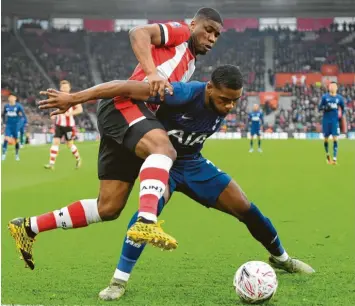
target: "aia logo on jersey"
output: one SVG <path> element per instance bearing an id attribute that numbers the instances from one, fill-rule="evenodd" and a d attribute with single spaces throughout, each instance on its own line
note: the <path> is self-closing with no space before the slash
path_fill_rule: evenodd
<path id="1" fill-rule="evenodd" d="M 176 22 L 171 22 L 169 23 L 172 27 L 177 28 L 182 26 L 180 23 Z"/>

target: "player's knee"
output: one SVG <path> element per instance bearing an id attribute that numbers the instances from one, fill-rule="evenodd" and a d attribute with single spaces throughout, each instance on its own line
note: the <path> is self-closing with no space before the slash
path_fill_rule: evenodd
<path id="1" fill-rule="evenodd" d="M 104 221 L 108 221 L 117 219 L 120 215 L 120 214 L 123 209 L 124 208 L 119 205 L 117 205 L 117 201 L 115 201 L 114 197 L 113 197 L 109 195 L 100 195 L 98 199 L 98 211 L 100 218 Z"/>
<path id="2" fill-rule="evenodd" d="M 157 148 L 153 154 L 162 154 L 168 156 L 171 160 L 175 161 L 177 157 L 177 153 L 176 151 L 170 142 L 170 141 L 163 146 L 159 148 Z"/>
<path id="3" fill-rule="evenodd" d="M 247 199 L 246 197 L 242 197 L 238 199 L 238 203 L 237 204 L 233 210 L 232 213 L 239 221 L 243 222 L 245 216 L 249 210 L 250 208 L 250 203 Z"/>
<path id="4" fill-rule="evenodd" d="M 60 145 L 60 139 L 58 138 L 53 138 L 53 145 Z"/>
<path id="5" fill-rule="evenodd" d="M 144 136 L 138 143 L 136 147 L 136 155 L 144 159 L 148 157 L 149 155 L 154 154 L 162 154 L 167 156 L 174 161 L 176 159 L 177 155 L 176 151 L 170 141 L 166 132 L 160 129 L 152 130 L 146 134 Z"/>
<path id="6" fill-rule="evenodd" d="M 69 141 L 67 142 L 67 146 L 70 150 L 73 144 L 73 142 L 72 141 Z"/>

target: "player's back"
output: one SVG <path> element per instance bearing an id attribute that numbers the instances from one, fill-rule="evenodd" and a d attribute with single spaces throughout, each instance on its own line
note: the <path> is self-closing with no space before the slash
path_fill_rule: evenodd
<path id="1" fill-rule="evenodd" d="M 195 156 L 200 152 L 206 139 L 216 132 L 223 121 L 224 117 L 219 115 L 212 110 L 206 107 L 205 102 L 205 91 L 206 83 L 202 82 L 191 82 L 187 84 L 189 92 L 182 91 L 182 92 L 175 87 L 178 83 L 174 84 L 175 89 L 174 92 L 175 97 L 178 101 L 181 94 L 181 101 L 188 99 L 189 102 L 180 106 L 176 105 L 172 106 L 170 105 L 162 104 L 156 115 L 167 131 L 173 145 L 177 152 L 178 158 Z"/>
<path id="2" fill-rule="evenodd" d="M 338 121 L 338 111 L 339 107 L 344 108 L 343 96 L 339 95 L 340 94 L 332 95 L 328 93 L 327 93 L 322 96 L 322 98 L 321 103 L 319 108 L 324 111 L 323 117 L 323 121 Z"/>

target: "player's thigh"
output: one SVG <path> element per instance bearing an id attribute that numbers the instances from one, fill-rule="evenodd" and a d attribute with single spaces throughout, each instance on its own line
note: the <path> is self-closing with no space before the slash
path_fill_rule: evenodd
<path id="1" fill-rule="evenodd" d="M 322 131 L 325 138 L 328 138 L 332 133 L 331 124 L 328 122 L 323 122 L 322 125 Z"/>
<path id="2" fill-rule="evenodd" d="M 12 127 L 11 132 L 12 136 L 16 141 L 19 137 L 19 133 L 20 135 L 19 130 L 20 130 L 18 126 L 13 126 L 15 127 Z"/>
<path id="3" fill-rule="evenodd" d="M 168 156 L 173 160 L 177 159 L 176 158 L 176 151 L 170 141 L 168 136 L 161 123 L 156 119 L 146 119 L 139 122 L 130 128 L 127 133 L 124 140 L 124 145 L 132 151 L 134 151 L 136 155 L 144 159 L 153 154 L 162 154 Z"/>
<path id="4" fill-rule="evenodd" d="M 125 206 L 131 191 L 133 187 L 134 183 L 131 183 L 118 180 L 100 180 L 100 188 L 98 200 L 98 211 L 100 216 L 102 220 L 112 220 L 118 217 Z"/>
<path id="5" fill-rule="evenodd" d="M 60 138 L 56 137 L 54 137 L 52 143 L 54 145 L 59 146 L 60 144 Z"/>
<path id="6" fill-rule="evenodd" d="M 191 161 L 186 161 L 184 169 L 184 183 L 177 186 L 177 191 L 182 192 L 199 203 L 207 207 L 216 207 L 218 198 L 228 185 L 231 180 L 231 177 L 219 169 L 210 161 L 201 157 L 200 159 Z"/>
<path id="7" fill-rule="evenodd" d="M 129 183 L 134 183 L 138 176 L 139 172 L 144 160 L 139 158 L 125 147 L 121 144 L 117 143 L 117 141 L 105 135 L 101 135 L 100 142 L 98 158 L 98 178 L 101 180 L 116 180 L 123 181 Z"/>
<path id="8" fill-rule="evenodd" d="M 61 127 L 62 132 L 61 135 L 64 136 L 64 137 L 67 142 L 72 141 L 73 136 L 73 132 L 72 127 Z"/>
<path id="9" fill-rule="evenodd" d="M 6 124 L 5 133 L 5 137 L 8 141 L 8 139 L 13 137 L 13 128 L 12 126 L 8 124 L 7 126 Z"/>
<path id="10" fill-rule="evenodd" d="M 237 183 L 232 179 L 227 186 L 220 195 L 217 200 L 216 206 L 214 208 L 223 212 L 231 215 L 240 219 L 242 219 L 243 214 L 247 212 L 250 207 L 250 203 L 247 198 L 245 194 Z"/>
<path id="11" fill-rule="evenodd" d="M 118 143 L 121 144 L 136 155 L 144 159 L 151 154 L 166 154 L 174 160 L 176 156 L 176 153 L 163 126 L 146 106 L 144 103 L 137 104 L 127 101 L 115 106 L 112 100 L 105 100 L 100 102 L 98 109 L 98 124 L 103 134 L 113 139 Z"/>

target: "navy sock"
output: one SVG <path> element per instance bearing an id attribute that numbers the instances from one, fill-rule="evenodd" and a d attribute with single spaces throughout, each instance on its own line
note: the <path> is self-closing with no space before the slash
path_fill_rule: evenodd
<path id="1" fill-rule="evenodd" d="M 20 136 L 20 144 L 23 145 L 24 145 L 25 140 L 25 136 L 24 133 L 21 133 Z"/>
<path id="2" fill-rule="evenodd" d="M 328 155 L 329 153 L 329 145 L 327 140 L 325 143 L 324 141 L 324 146 L 326 154 Z"/>
<path id="3" fill-rule="evenodd" d="M 261 139 L 258 139 L 258 147 L 261 148 Z"/>
<path id="4" fill-rule="evenodd" d="M 19 142 L 16 142 L 15 147 L 16 155 L 18 155 L 19 151 L 19 144 L 20 146 Z"/>
<path id="5" fill-rule="evenodd" d="M 121 255 L 119 261 L 117 265 L 117 269 L 125 273 L 131 273 L 131 272 L 140 256 L 144 249 L 145 244 L 136 243 L 130 240 L 126 236 L 124 239 Z M 164 196 L 159 200 L 158 209 L 158 216 L 160 215 L 163 209 L 165 203 Z M 136 221 L 138 217 L 138 211 L 133 216 L 128 226 L 129 229 Z"/>
<path id="6" fill-rule="evenodd" d="M 8 140 L 4 140 L 2 154 L 6 154 L 8 145 Z"/>
<path id="7" fill-rule="evenodd" d="M 277 232 L 275 228 L 269 219 L 262 214 L 262 213 L 252 202 L 249 210 L 243 217 L 241 221 L 246 225 L 249 231 L 255 239 L 259 241 L 269 252 L 271 254 L 275 256 L 281 256 L 285 251 L 281 244 L 281 242 L 278 236 Z"/>
<path id="8" fill-rule="evenodd" d="M 253 139 L 251 139 L 250 142 L 250 147 L 252 150 L 253 146 Z"/>
<path id="9" fill-rule="evenodd" d="M 339 142 L 335 141 L 333 143 L 333 157 L 336 158 L 337 158 L 338 148 L 338 143 Z"/>

